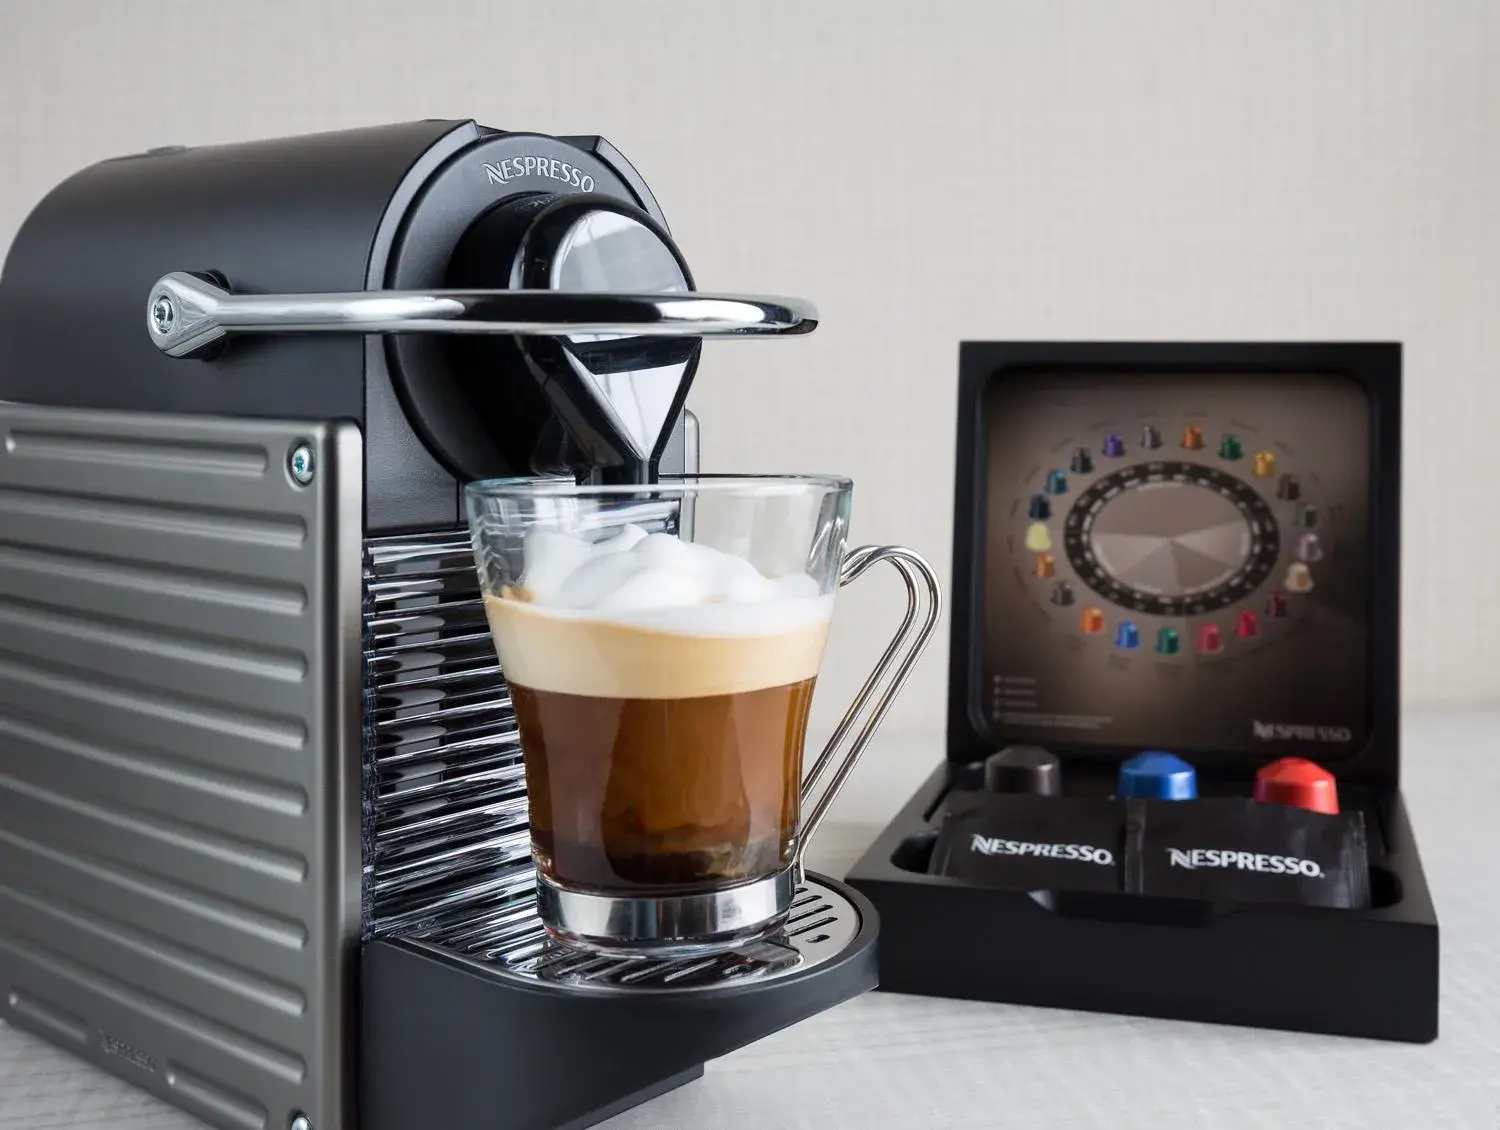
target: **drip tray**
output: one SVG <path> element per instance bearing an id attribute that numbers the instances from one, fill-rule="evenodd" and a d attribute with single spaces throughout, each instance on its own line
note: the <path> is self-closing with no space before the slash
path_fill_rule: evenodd
<path id="1" fill-rule="evenodd" d="M 813 968 L 839 955 L 859 934 L 862 921 L 860 911 L 849 899 L 825 883 L 812 879 L 798 888 L 784 935 L 724 955 L 666 961 L 641 958 L 609 958 L 579 952 L 547 937 L 537 923 L 532 937 L 497 952 L 484 953 L 483 959 L 515 975 L 550 984 L 585 990 L 627 991 L 711 989 L 730 983 L 763 982 Z"/>
<path id="2" fill-rule="evenodd" d="M 876 987 L 876 913 L 865 897 L 836 881 L 811 874 L 797 892 L 786 931 L 774 938 L 728 954 L 686 959 L 600 958 L 547 939 L 534 916 L 499 915 L 492 926 L 445 939 L 385 938 L 365 946 L 361 974 L 361 1126 L 381 1130 L 436 1124 L 458 1128 L 504 1125 L 515 1130 L 553 1130 L 590 1126 L 701 1075 L 703 1064 Z"/>

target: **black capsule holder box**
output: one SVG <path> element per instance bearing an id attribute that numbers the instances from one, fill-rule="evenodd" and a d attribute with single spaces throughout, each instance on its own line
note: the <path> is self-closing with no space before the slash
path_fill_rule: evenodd
<path id="1" fill-rule="evenodd" d="M 1431 1042 L 1438 1033 L 1439 927 L 1399 782 L 1399 496 L 1401 347 L 1396 344 L 963 343 L 960 358 L 947 754 L 851 871 L 847 882 L 870 899 L 881 915 L 880 990 L 1411 1042 Z M 1362 909 L 1153 896 L 1114 890 L 1024 890 L 932 873 L 934 848 L 948 812 L 982 789 L 985 758 L 1016 744 L 1043 746 L 1061 759 L 1061 795 L 1038 804 L 1112 798 L 1122 762 L 1148 749 L 1167 749 L 1195 766 L 1199 797 L 1252 798 L 1257 770 L 1283 756 L 1307 758 L 1336 774 L 1340 812 L 1361 814 L 1369 874 Z M 1139 538 L 1163 533 L 1151 510 L 1180 490 L 1173 513 L 1211 504 L 1201 491 L 1237 502 L 1253 535 L 1228 554 L 1222 578 L 1180 547 L 1213 553 L 1211 533 L 1190 530 L 1174 540 L 1179 593 L 1144 564 L 1135 574 L 1125 564 L 1151 547 Z M 1315 506 L 1325 543 L 1318 551 L 1303 537 Z M 1339 703 L 1339 718 L 1303 717 L 1316 702 Z M 1351 657 L 1343 664 L 1322 661 L 1323 645 Z"/>

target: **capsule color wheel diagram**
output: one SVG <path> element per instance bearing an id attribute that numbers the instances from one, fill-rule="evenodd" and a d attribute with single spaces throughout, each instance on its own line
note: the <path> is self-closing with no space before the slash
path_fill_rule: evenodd
<path id="1" fill-rule="evenodd" d="M 1334 552 L 1319 501 L 1317 475 L 1300 471 L 1297 449 L 1254 424 L 1205 416 L 1154 415 L 1146 408 L 1138 419 L 1101 420 L 1087 430 L 1048 438 L 1014 494 L 1015 534 L 1010 540 L 1017 576 L 1025 579 L 1033 604 L 1059 628 L 1094 646 L 1165 664 L 1224 662 L 1277 642 L 1296 622 Z"/>

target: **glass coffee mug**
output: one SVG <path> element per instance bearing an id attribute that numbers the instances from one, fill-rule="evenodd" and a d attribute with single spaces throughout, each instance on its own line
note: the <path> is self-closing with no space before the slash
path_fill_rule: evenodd
<path id="1" fill-rule="evenodd" d="M 920 555 L 898 546 L 845 550 L 852 482 L 825 476 L 749 477 L 695 476 L 642 485 L 579 486 L 568 480 L 509 479 L 468 485 L 466 506 L 489 625 L 518 717 L 541 919 L 548 932 L 571 945 L 618 955 L 678 956 L 735 947 L 772 934 L 785 923 L 810 837 L 932 635 L 941 604 L 936 576 Z M 905 580 L 909 603 L 904 621 L 830 741 L 804 776 L 802 747 L 837 590 L 881 560 L 890 562 Z"/>

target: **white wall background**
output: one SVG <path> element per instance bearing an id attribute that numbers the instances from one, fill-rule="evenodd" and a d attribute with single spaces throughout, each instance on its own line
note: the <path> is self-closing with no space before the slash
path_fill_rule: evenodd
<path id="1" fill-rule="evenodd" d="M 644 171 L 703 287 L 804 295 L 817 301 L 826 321 L 808 340 L 713 348 L 690 404 L 705 422 L 705 467 L 714 470 L 831 470 L 856 478 L 856 539 L 908 542 L 948 574 L 957 341 L 965 338 L 1398 339 L 1407 343 L 1405 697 L 1418 705 L 1500 703 L 1500 3 L 1493 0 L 927 0 L 637 0 L 628 4 L 566 0 L 256 0 L 0 0 L 0 247 L 47 189 L 86 163 L 160 144 L 227 141 L 433 116 L 474 117 L 499 128 L 606 134 Z M 895 614 L 898 585 L 869 579 L 844 601 L 820 706 L 851 689 Z M 946 639 L 925 660 L 899 712 L 911 724 L 942 718 Z"/>

